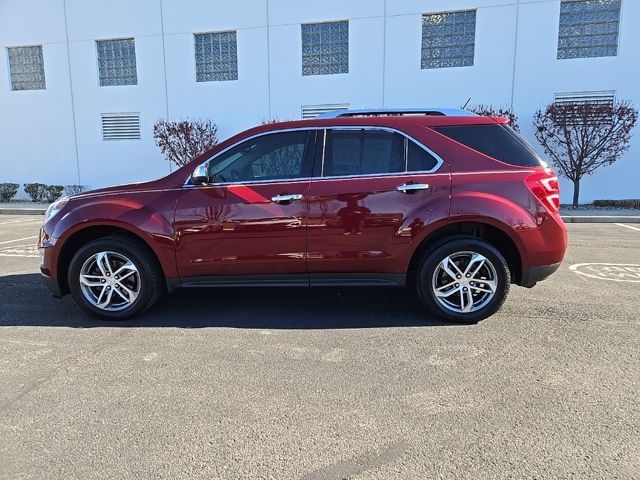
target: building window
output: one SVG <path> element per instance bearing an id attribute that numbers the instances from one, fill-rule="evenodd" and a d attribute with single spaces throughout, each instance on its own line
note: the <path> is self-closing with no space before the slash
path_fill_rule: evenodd
<path id="1" fill-rule="evenodd" d="M 472 66 L 474 62 L 475 36 L 476 10 L 443 13 L 425 14 L 422 18 L 422 43 L 421 68 L 426 69 L 452 67 Z"/>
<path id="2" fill-rule="evenodd" d="M 100 86 L 108 86 L 137 85 L 137 76 L 135 46 L 135 41 L 132 37 L 128 39 L 105 40 L 97 41 L 97 45 L 99 76 L 99 82 Z"/>
<path id="3" fill-rule="evenodd" d="M 228 32 L 203 33 L 194 35 L 195 47 L 196 77 L 197 82 L 219 81 L 238 80 L 237 43 L 237 36 L 235 31 Z"/>
<path id="4" fill-rule="evenodd" d="M 617 56 L 617 51 L 620 11 L 621 0 L 562 0 L 559 25 L 558 48 L 557 59 Z"/>
<path id="5" fill-rule="evenodd" d="M 306 24 L 301 25 L 302 39 L 302 76 L 349 73 L 349 21 L 344 21 L 334 22 Z"/>
<path id="6" fill-rule="evenodd" d="M 37 90 L 46 88 L 43 57 L 42 46 L 27 46 L 25 47 L 13 47 L 8 49 L 11 83 L 12 90 L 16 91 L 21 90 Z"/>

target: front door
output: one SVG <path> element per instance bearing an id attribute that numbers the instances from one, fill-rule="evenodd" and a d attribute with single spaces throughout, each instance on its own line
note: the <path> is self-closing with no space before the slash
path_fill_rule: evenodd
<path id="1" fill-rule="evenodd" d="M 308 268 L 312 284 L 350 283 L 355 284 L 403 282 L 409 256 L 415 248 L 414 243 L 431 221 L 432 212 L 439 209 L 438 216 L 448 215 L 450 187 L 449 171 L 445 168 L 439 169 L 442 161 L 422 146 L 397 132 L 369 127 L 356 129 L 337 128 L 326 132 L 324 160 L 319 178 L 313 180 L 309 194 L 308 237 Z"/>
<path id="2" fill-rule="evenodd" d="M 207 167 L 212 185 L 188 185 L 183 188 L 176 209 L 175 226 L 177 241 L 177 261 L 179 273 L 184 283 L 218 279 L 229 276 L 237 276 L 238 280 L 246 281 L 253 276 L 268 275 L 307 282 L 305 255 L 306 244 L 307 198 L 311 174 L 316 131 L 298 130 L 261 135 L 247 140 L 218 154 L 209 161 Z"/>

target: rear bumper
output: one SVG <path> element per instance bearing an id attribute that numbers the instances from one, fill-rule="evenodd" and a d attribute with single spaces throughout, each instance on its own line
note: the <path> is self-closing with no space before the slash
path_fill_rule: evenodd
<path id="1" fill-rule="evenodd" d="M 536 283 L 545 279 L 554 273 L 560 267 L 561 263 L 557 263 L 546 265 L 527 268 L 523 270 L 522 274 L 522 278 L 520 284 L 521 286 L 529 288 L 533 287 Z"/>

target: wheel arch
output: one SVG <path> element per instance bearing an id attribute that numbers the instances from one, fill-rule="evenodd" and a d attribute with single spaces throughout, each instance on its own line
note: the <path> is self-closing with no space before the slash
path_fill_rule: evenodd
<path id="1" fill-rule="evenodd" d="M 160 272 L 165 273 L 157 253 L 147 241 L 141 236 L 127 229 L 120 226 L 108 225 L 92 225 L 80 229 L 72 233 L 64 242 L 59 253 L 57 261 L 56 273 L 62 294 L 69 293 L 69 288 L 67 276 L 71 260 L 76 252 L 84 245 L 99 238 L 110 237 L 124 237 L 134 241 L 147 250 L 158 266 Z"/>
<path id="2" fill-rule="evenodd" d="M 511 274 L 512 283 L 519 284 L 522 278 L 523 267 L 521 251 L 517 243 L 505 230 L 492 223 L 480 221 L 471 221 L 461 220 L 444 225 L 435 230 L 422 240 L 412 255 L 408 269 L 408 279 L 414 281 L 420 259 L 428 252 L 436 248 L 449 238 L 459 236 L 469 236 L 485 241 L 493 246 L 505 257 Z"/>

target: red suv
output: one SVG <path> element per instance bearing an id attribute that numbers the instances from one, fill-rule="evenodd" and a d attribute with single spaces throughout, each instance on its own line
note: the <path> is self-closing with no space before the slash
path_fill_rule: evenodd
<path id="1" fill-rule="evenodd" d="M 496 312 L 507 296 L 511 283 L 531 287 L 557 270 L 567 246 L 567 231 L 558 213 L 559 197 L 557 177 L 518 134 L 508 127 L 506 119 L 477 116 L 463 110 L 427 109 L 395 111 L 341 111 L 308 120 L 262 125 L 232 137 L 161 180 L 101 189 L 59 200 L 48 209 L 39 242 L 42 276 L 56 297 L 70 292 L 80 308 L 103 319 L 121 319 L 146 310 L 165 292 L 181 287 L 280 286 L 414 286 L 430 314 L 453 321 L 476 322 Z"/>

